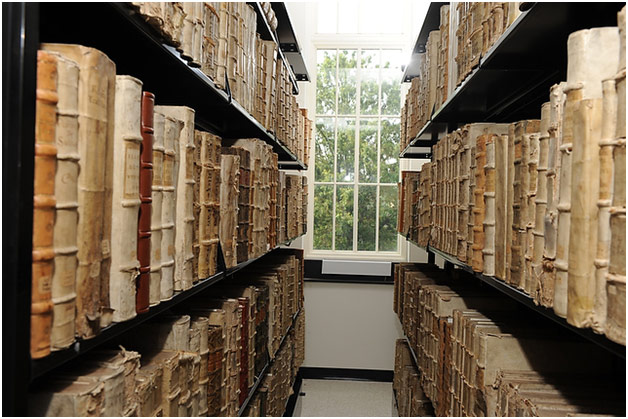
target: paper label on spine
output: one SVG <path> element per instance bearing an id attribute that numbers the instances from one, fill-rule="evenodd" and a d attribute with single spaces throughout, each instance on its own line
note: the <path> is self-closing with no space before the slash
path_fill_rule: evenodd
<path id="1" fill-rule="evenodd" d="M 138 197 L 139 193 L 139 182 L 140 160 L 140 144 L 126 144 L 125 159 L 124 189 L 124 199 L 133 199 Z"/>
<path id="2" fill-rule="evenodd" d="M 162 183 L 162 176 L 163 156 L 164 158 L 163 152 L 159 151 L 153 153 L 153 186 L 160 186 L 164 183 Z"/>
<path id="3" fill-rule="evenodd" d="M 167 187 L 169 186 L 173 186 L 173 176 L 174 160 L 174 156 L 168 155 L 164 155 L 163 166 L 163 186 Z"/>

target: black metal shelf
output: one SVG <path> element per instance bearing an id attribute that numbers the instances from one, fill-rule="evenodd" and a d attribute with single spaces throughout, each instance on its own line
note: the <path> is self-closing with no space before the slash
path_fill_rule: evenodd
<path id="1" fill-rule="evenodd" d="M 170 300 L 162 301 L 157 305 L 150 307 L 149 311 L 124 322 L 114 323 L 104 329 L 96 336 L 90 339 L 76 341 L 67 349 L 56 351 L 41 359 L 31 360 L 31 369 L 30 378 L 31 382 L 63 364 L 76 358 L 147 321 L 152 318 L 169 310 L 175 306 L 219 282 L 232 276 L 237 272 L 243 269 L 274 251 L 296 239 L 296 237 L 281 244 L 262 255 L 248 260 L 228 269 L 224 269 L 224 262 L 220 259 L 218 264 L 223 266 L 222 271 L 193 285 L 190 289 L 176 293 Z"/>
<path id="2" fill-rule="evenodd" d="M 39 42 L 75 43 L 99 49 L 116 63 L 116 74 L 129 74 L 142 80 L 144 88 L 156 94 L 157 103 L 161 105 L 185 105 L 195 109 L 195 123 L 198 127 L 221 136 L 226 141 L 239 138 L 258 138 L 272 146 L 280 161 L 291 161 L 298 171 L 306 167 L 290 150 L 236 101 L 231 97 L 230 92 L 218 88 L 214 82 L 197 68 L 190 67 L 175 48 L 165 44 L 160 34 L 125 3 L 43 3 L 33 5 L 39 8 L 39 15 L 47 17 L 40 20 Z M 97 16 L 97 19 L 85 19 L 86 16 Z"/>
<path id="3" fill-rule="evenodd" d="M 465 123 L 482 122 L 512 122 L 525 119 L 540 119 L 541 105 L 548 100 L 549 90 L 552 85 L 566 79 L 567 59 L 566 49 L 568 36 L 575 31 L 592 27 L 617 25 L 617 13 L 625 3 L 551 3 L 539 2 L 529 5 L 480 60 L 479 64 L 451 94 L 442 106 L 434 111 L 430 119 L 399 157 L 412 158 L 408 149 L 431 133 L 433 144 L 439 139 L 433 135 L 446 129 L 450 131 Z"/>
<path id="4" fill-rule="evenodd" d="M 297 81 L 310 81 L 308 71 L 302 55 L 301 50 L 296 34 L 292 25 L 292 21 L 284 2 L 273 2 L 271 5 L 277 18 L 278 24 L 276 33 L 276 37 L 279 43 L 281 49 L 291 66 L 295 74 Z"/>
<path id="5" fill-rule="evenodd" d="M 439 256 L 448 262 L 469 273 L 484 283 L 486 283 L 500 292 L 522 304 L 526 307 L 536 312 L 553 321 L 564 328 L 592 342 L 610 352 L 624 359 L 626 358 L 626 347 L 611 341 L 604 336 L 594 333 L 592 329 L 588 328 L 578 328 L 571 325 L 564 318 L 557 316 L 551 308 L 536 305 L 532 298 L 520 290 L 494 277 L 483 275 L 482 273 L 476 272 L 468 265 L 460 261 L 456 257 L 429 246 L 421 246 L 406 237 L 406 239 L 411 243 L 428 252 Z"/>
<path id="6" fill-rule="evenodd" d="M 275 360 L 275 358 L 271 358 L 266 364 L 258 376 L 256 377 L 254 385 L 250 388 L 247 397 L 240 408 L 237 415 L 239 417 L 243 416 L 244 411 L 260 385 L 264 378 L 269 368 L 271 367 Z M 278 349 L 277 353 L 282 349 L 287 337 L 290 333 L 294 326 L 297 318 L 301 311 L 301 308 L 293 315 L 291 323 L 282 338 Z"/>

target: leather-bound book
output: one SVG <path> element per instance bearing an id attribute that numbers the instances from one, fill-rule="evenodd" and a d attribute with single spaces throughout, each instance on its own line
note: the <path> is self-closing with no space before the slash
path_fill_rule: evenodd
<path id="1" fill-rule="evenodd" d="M 502 134 L 494 137 L 495 159 L 495 263 L 494 276 L 506 282 L 507 263 L 506 265 L 507 253 L 507 231 L 511 230 L 508 225 L 507 220 L 509 211 L 507 205 L 509 186 L 508 181 L 509 174 L 508 167 L 508 146 L 509 138 L 508 134 Z"/>
<path id="2" fill-rule="evenodd" d="M 548 155 L 547 186 L 547 207 L 544 219 L 544 235 L 543 268 L 539 291 L 540 304 L 546 307 L 553 307 L 555 277 L 556 273 L 554 263 L 556 256 L 556 249 L 558 218 L 558 197 L 560 181 L 561 161 L 559 148 L 562 144 L 562 133 L 564 106 L 566 96 L 564 92 L 565 82 L 551 86 L 550 92 L 550 111 Z"/>
<path id="3" fill-rule="evenodd" d="M 137 256 L 140 264 L 136 290 L 136 309 L 137 313 L 147 312 L 150 304 L 151 262 L 151 235 L 152 201 L 153 157 L 154 125 L 154 110 L 155 96 L 149 92 L 143 92 L 141 104 L 141 131 L 142 139 L 140 157 L 139 191 L 141 204 L 139 214 L 137 244 Z"/>
<path id="4" fill-rule="evenodd" d="M 162 260 L 161 254 L 162 250 L 162 217 L 163 195 L 164 138 L 164 130 L 165 120 L 164 115 L 158 112 L 154 112 L 153 121 L 154 126 L 153 145 L 153 174 L 151 192 L 152 203 L 151 214 L 151 244 L 149 302 L 151 306 L 158 305 L 161 299 L 160 292 L 162 272 L 161 264 Z"/>
<path id="5" fill-rule="evenodd" d="M 208 143 L 204 148 L 208 154 L 202 158 L 204 162 L 204 175 L 202 179 L 204 183 L 200 190 L 205 192 L 202 196 L 201 219 L 205 220 L 205 224 L 200 226 L 200 253 L 199 260 L 202 259 L 201 266 L 206 266 L 206 276 L 211 276 L 217 273 L 217 265 L 219 246 L 220 202 L 220 190 L 221 180 L 220 176 L 221 142 L 221 138 L 212 134 L 205 133 L 202 140 Z"/>
<path id="6" fill-rule="evenodd" d="M 183 122 L 183 127 L 177 139 L 179 161 L 175 197 L 176 195 L 176 207 L 174 251 L 175 260 L 174 273 L 174 291 L 188 290 L 198 279 L 193 277 L 193 230 L 194 226 L 193 205 L 194 169 L 194 110 L 184 106 L 155 106 L 156 110 Z"/>
<path id="7" fill-rule="evenodd" d="M 56 211 L 54 230 L 55 267 L 52 279 L 53 320 L 51 334 L 51 350 L 67 348 L 75 340 L 76 280 L 77 258 L 78 190 L 77 184 L 79 172 L 78 133 L 78 92 L 79 68 L 76 63 L 57 53 L 49 52 L 57 58 L 58 90 L 57 117 L 55 137 L 57 152 L 57 169 L 55 175 L 55 189 Z"/>
<path id="8" fill-rule="evenodd" d="M 29 395 L 28 412 L 30 416 L 84 417 L 88 417 L 101 416 L 105 400 L 105 394 L 104 383 L 84 380 L 80 378 L 74 379 L 59 378 L 55 377 L 46 383 L 45 387 L 39 388 Z"/>
<path id="9" fill-rule="evenodd" d="M 55 213 L 55 178 L 57 149 L 55 143 L 56 118 L 58 97 L 57 92 L 57 58 L 44 51 L 37 51 L 37 79 L 35 145 L 34 185 L 33 212 L 32 267 L 31 316 L 30 352 L 32 358 L 42 358 L 50 353 L 50 344 L 53 308 L 51 286 L 54 268 L 54 255 L 53 240 Z"/>
<path id="10" fill-rule="evenodd" d="M 141 121 L 141 109 L 142 83 L 138 79 L 128 76 L 116 76 L 116 83 L 114 145 L 114 190 L 112 203 L 113 223 L 112 268 L 110 282 L 110 297 L 111 305 L 114 310 L 113 317 L 114 321 L 119 322 L 135 317 L 136 313 L 136 279 L 139 273 L 139 265 L 137 249 L 138 241 L 137 233 L 140 204 L 140 158 L 142 138 L 140 125 Z"/>
<path id="11" fill-rule="evenodd" d="M 78 190 L 78 225 L 77 229 L 78 263 L 76 278 L 76 335 L 82 338 L 90 338 L 99 333 L 100 328 L 111 321 L 111 308 L 109 302 L 109 288 L 111 245 L 111 205 L 113 178 L 113 147 L 115 80 L 116 66 L 105 54 L 98 50 L 78 45 L 62 44 L 42 44 L 42 48 L 47 51 L 56 51 L 79 64 L 78 113 L 79 134 L 78 139 L 79 159 Z"/>
<path id="12" fill-rule="evenodd" d="M 237 237 L 238 217 L 237 213 L 238 203 L 239 167 L 239 156 L 227 155 L 222 155 L 221 158 L 220 221 L 219 235 L 225 263 L 227 268 L 231 268 L 237 264 Z"/>
<path id="13" fill-rule="evenodd" d="M 251 155 L 249 151 L 241 147 L 223 147 L 221 151 L 223 155 L 237 155 L 240 157 L 239 164 L 239 184 L 238 207 L 238 223 L 237 256 L 237 262 L 241 263 L 249 259 L 249 249 L 252 244 L 253 220 L 253 210 L 252 205 L 253 195 L 253 191 L 251 187 L 251 163 L 250 161 Z"/>
<path id="14" fill-rule="evenodd" d="M 183 122 L 168 115 L 164 115 L 164 151 L 162 180 L 163 184 L 162 193 L 162 216 L 161 223 L 162 229 L 161 252 L 161 273 L 160 296 L 162 301 L 170 299 L 173 295 L 174 291 L 175 245 L 175 221 L 177 213 L 176 202 L 176 187 L 178 180 L 179 154 L 179 146 L 178 139 L 183 126 Z"/>

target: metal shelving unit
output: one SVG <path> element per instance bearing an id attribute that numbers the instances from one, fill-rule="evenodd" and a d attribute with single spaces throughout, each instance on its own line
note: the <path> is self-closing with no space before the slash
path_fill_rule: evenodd
<path id="1" fill-rule="evenodd" d="M 566 319 L 558 316 L 554 313 L 553 309 L 542 306 L 536 305 L 533 300 L 529 295 L 497 278 L 484 275 L 482 273 L 476 272 L 468 265 L 460 261 L 454 256 L 448 254 L 429 246 L 424 247 L 406 238 L 409 242 L 426 251 L 430 255 L 437 255 L 450 264 L 469 273 L 482 282 L 487 284 L 530 309 L 540 314 L 566 329 L 590 341 L 612 353 L 624 359 L 626 358 L 626 347 L 608 340 L 605 336 L 594 333 L 592 329 L 577 328 L 567 323 Z"/>
<path id="2" fill-rule="evenodd" d="M 33 194 L 33 170 L 36 76 L 36 54 L 41 42 L 77 43 L 100 49 L 116 63 L 116 74 L 130 74 L 142 79 L 145 89 L 154 92 L 160 105 L 185 105 L 196 109 L 195 121 L 198 128 L 213 132 L 223 137 L 223 145 L 228 145 L 231 139 L 256 137 L 268 143 L 279 156 L 280 168 L 303 170 L 307 167 L 232 98 L 229 90 L 223 91 L 198 69 L 188 66 L 175 49 L 164 44 L 158 33 L 148 25 L 125 3 L 3 3 L 3 152 L 3 198 L 11 204 L 4 206 L 3 217 L 3 337 L 7 343 L 3 351 L 3 415 L 25 415 L 29 384 L 55 368 L 114 338 L 236 273 L 256 260 L 250 260 L 228 270 L 224 269 L 224 261 L 219 261 L 219 273 L 196 284 L 192 287 L 129 321 L 111 325 L 93 339 L 78 341 L 69 348 L 37 360 L 31 360 L 29 348 L 30 336 L 31 273 Z"/>
<path id="3" fill-rule="evenodd" d="M 272 6 L 278 21 L 276 36 L 281 50 L 290 64 L 295 74 L 297 81 L 310 81 L 309 75 L 301 51 L 300 45 L 298 41 L 296 33 L 293 28 L 289 14 L 284 2 L 273 2 Z"/>
<path id="4" fill-rule="evenodd" d="M 623 7 L 623 3 L 525 3 L 525 10 L 480 60 L 479 64 L 449 96 L 444 104 L 434 111 L 431 118 L 401 154 L 401 158 L 416 158 L 412 153 L 412 148 L 422 141 L 435 143 L 443 132 L 454 130 L 465 123 L 480 122 L 512 122 L 525 119 L 540 118 L 541 105 L 548 100 L 550 86 L 566 79 L 567 59 L 566 52 L 567 38 L 572 32 L 582 29 L 601 26 L 617 26 L 616 13 Z M 428 31 L 438 29 L 438 23 L 427 19 L 423 26 Z"/>

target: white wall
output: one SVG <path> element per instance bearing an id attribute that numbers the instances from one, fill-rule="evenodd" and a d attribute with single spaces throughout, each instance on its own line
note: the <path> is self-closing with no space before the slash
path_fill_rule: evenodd
<path id="1" fill-rule="evenodd" d="M 306 324 L 304 367 L 320 367 L 389 370 L 394 369 L 394 360 L 395 340 L 403 336 L 400 325 L 393 310 L 393 289 L 392 285 L 370 284 L 349 284 L 305 282 L 305 310 Z"/>

